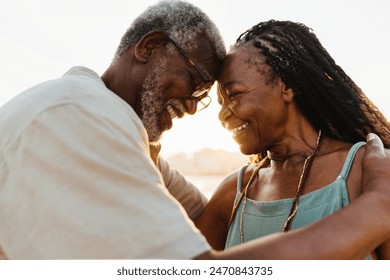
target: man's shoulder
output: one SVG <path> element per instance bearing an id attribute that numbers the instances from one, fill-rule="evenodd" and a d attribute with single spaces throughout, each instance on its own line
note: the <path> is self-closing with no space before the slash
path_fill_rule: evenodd
<path id="1" fill-rule="evenodd" d="M 79 66 L 72 68 L 61 77 L 44 82 L 30 88 L 16 96 L 1 108 L 0 114 L 16 114 L 23 111 L 23 115 L 30 118 L 49 109 L 61 106 L 73 105 L 96 114 L 104 114 L 111 118 L 119 117 L 123 118 L 123 114 L 125 114 L 133 119 L 138 117 L 133 109 L 122 99 L 106 87 L 104 83 L 96 72 L 85 67 Z"/>
<path id="2" fill-rule="evenodd" d="M 74 108 L 85 113 L 84 116 L 98 120 L 106 120 L 107 122 L 126 130 L 138 131 L 143 135 L 143 126 L 141 121 L 132 108 L 124 101 L 106 87 L 104 83 L 98 75 L 90 69 L 83 67 L 73 67 L 66 73 L 62 77 L 44 82 L 28 89 L 12 99 L 0 109 L 0 129 L 10 132 L 14 130 L 16 134 L 25 128 L 38 117 L 44 114 L 46 115 L 57 110 L 65 112 L 69 109 L 69 115 Z M 51 118 L 45 118 L 47 121 Z M 65 117 L 63 120 L 67 121 Z"/>
<path id="3" fill-rule="evenodd" d="M 43 82 L 27 89 L 13 98 L 2 107 L 2 111 L 12 110 L 14 108 L 21 108 L 25 109 L 29 108 L 30 110 L 39 111 L 43 110 L 48 107 L 55 106 L 65 103 L 78 102 L 82 101 L 86 96 L 95 94 L 96 96 L 98 92 L 106 91 L 107 93 L 108 90 L 97 74 L 86 68 L 82 67 L 74 67 L 60 77 Z"/>
<path id="4" fill-rule="evenodd" d="M 60 92 L 60 98 L 75 104 L 83 109 L 88 110 L 98 115 L 102 115 L 110 119 L 115 119 L 121 122 L 129 118 L 133 121 L 140 122 L 139 118 L 131 106 L 109 89 L 106 86 L 100 77 L 93 71 L 85 67 L 72 67 L 67 73 L 66 72 L 60 82 L 64 84 L 65 92 Z"/>

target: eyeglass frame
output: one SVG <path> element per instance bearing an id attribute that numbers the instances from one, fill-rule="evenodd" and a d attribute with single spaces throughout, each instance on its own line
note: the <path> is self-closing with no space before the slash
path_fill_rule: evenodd
<path id="1" fill-rule="evenodd" d="M 175 41 L 170 38 L 168 38 L 169 42 L 171 42 L 179 52 L 194 68 L 198 74 L 202 77 L 203 81 L 201 84 L 196 87 L 194 91 L 191 95 L 190 98 L 202 103 L 204 107 L 197 111 L 200 111 L 208 107 L 211 102 L 211 97 L 208 95 L 211 87 L 212 87 L 213 83 L 199 68 L 189 57 L 186 53 Z M 206 103 L 201 102 L 201 100 L 208 97 L 210 102 Z M 206 85 L 210 85 L 209 86 L 205 87 Z M 204 91 L 203 88 L 205 88 L 206 89 Z"/>

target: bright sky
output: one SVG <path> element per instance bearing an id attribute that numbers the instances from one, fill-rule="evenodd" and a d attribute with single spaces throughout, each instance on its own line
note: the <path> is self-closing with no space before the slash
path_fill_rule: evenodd
<path id="1" fill-rule="evenodd" d="M 0 70 L 0 105 L 27 88 L 46 80 L 59 77 L 71 67 L 77 65 L 83 65 L 95 70 L 98 74 L 102 74 L 109 65 L 121 37 L 134 18 L 148 6 L 157 1 L 105 0 L 2 0 L 0 14 L 0 61 L 2 66 Z M 240 34 L 258 22 L 271 19 L 290 20 L 302 22 L 312 28 L 326 48 L 336 61 L 364 91 L 386 116 L 390 118 L 390 90 L 387 84 L 390 61 L 390 38 L 388 29 L 390 28 L 390 0 L 330 0 L 326 1 L 306 0 L 279 0 L 274 1 L 252 0 L 189 0 L 207 13 L 220 29 L 227 46 L 231 45 Z M 238 151 L 237 147 L 229 135 L 220 125 L 217 118 L 218 106 L 213 92 L 214 100 L 210 108 L 196 115 L 175 121 L 172 129 L 164 134 L 162 153 L 168 155 L 178 152 L 191 152 L 207 147 Z"/>

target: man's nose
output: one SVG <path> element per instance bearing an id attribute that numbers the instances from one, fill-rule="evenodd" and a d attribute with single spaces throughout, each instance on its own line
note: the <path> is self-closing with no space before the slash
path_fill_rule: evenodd
<path id="1" fill-rule="evenodd" d="M 195 99 L 189 99 L 185 100 L 185 105 L 187 109 L 187 112 L 185 113 L 192 115 L 196 113 L 197 109 L 197 105 L 198 101 Z"/>

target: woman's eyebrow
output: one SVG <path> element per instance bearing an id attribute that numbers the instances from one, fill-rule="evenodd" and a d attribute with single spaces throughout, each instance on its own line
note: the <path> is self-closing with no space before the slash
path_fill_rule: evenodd
<path id="1" fill-rule="evenodd" d="M 221 87 L 224 91 L 227 88 L 232 86 L 236 84 L 242 84 L 242 82 L 238 80 L 231 80 L 227 82 L 223 84 L 222 85 Z"/>

